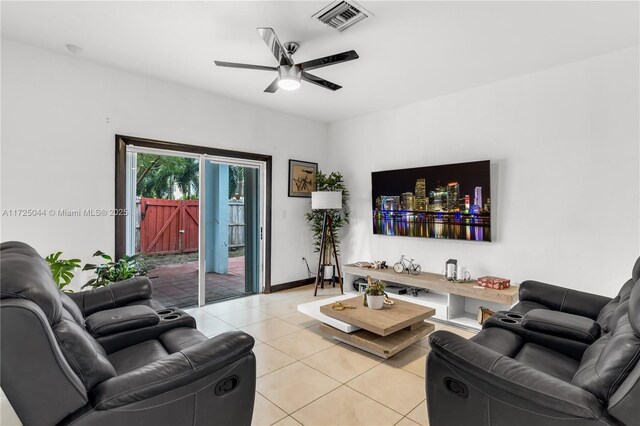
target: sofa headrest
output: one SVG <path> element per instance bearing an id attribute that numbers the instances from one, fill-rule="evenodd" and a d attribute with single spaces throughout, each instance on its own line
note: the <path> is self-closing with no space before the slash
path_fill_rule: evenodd
<path id="1" fill-rule="evenodd" d="M 7 242 L 0 244 L 0 299 L 15 298 L 30 300 L 40 307 L 51 324 L 57 323 L 61 319 L 62 307 L 58 288 L 53 279 L 49 265 L 34 249 L 26 244 L 18 242 Z"/>
<path id="2" fill-rule="evenodd" d="M 634 282 L 638 282 L 636 281 L 640 280 L 640 258 L 639 256 L 635 263 L 632 270 L 632 278 Z"/>
<path id="3" fill-rule="evenodd" d="M 9 242 L 4 242 L 0 244 L 0 252 L 4 252 L 6 250 L 7 252 L 24 254 L 27 255 L 32 255 L 38 257 L 40 257 L 39 253 L 35 249 L 29 245 L 25 243 L 17 241 L 7 241 Z"/>
<path id="4" fill-rule="evenodd" d="M 635 334 L 640 337 L 640 284 L 637 282 L 632 291 L 629 300 L 629 321 Z"/>

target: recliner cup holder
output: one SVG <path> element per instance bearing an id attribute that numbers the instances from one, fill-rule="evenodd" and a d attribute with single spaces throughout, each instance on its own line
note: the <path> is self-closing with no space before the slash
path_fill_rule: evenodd
<path id="1" fill-rule="evenodd" d="M 523 320 L 523 316 L 519 314 L 515 313 L 506 313 L 506 317 L 513 319 Z"/>
<path id="2" fill-rule="evenodd" d="M 165 309 L 157 311 L 157 314 L 160 316 L 167 315 L 172 313 L 175 311 L 172 309 Z"/>
<path id="3" fill-rule="evenodd" d="M 177 319 L 181 317 L 181 315 L 175 314 L 170 314 L 172 315 L 167 315 L 162 317 L 163 320 L 167 320 L 168 321 Z"/>
<path id="4" fill-rule="evenodd" d="M 518 321 L 516 319 L 508 318 L 500 318 L 499 320 L 504 323 L 509 324 L 518 324 Z"/>

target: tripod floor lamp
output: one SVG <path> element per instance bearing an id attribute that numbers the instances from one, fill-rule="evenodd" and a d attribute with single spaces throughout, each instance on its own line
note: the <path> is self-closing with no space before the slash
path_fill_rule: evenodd
<path id="1" fill-rule="evenodd" d="M 330 261 L 332 256 L 335 258 L 336 266 L 341 293 L 343 293 L 343 287 L 337 251 L 334 238 L 333 220 L 329 210 L 338 210 L 342 209 L 342 191 L 316 191 L 312 193 L 312 210 L 324 210 L 322 233 L 320 247 L 320 252 L 315 283 L 314 296 L 317 296 L 318 287 L 323 284 L 324 274 L 323 269 L 328 260 Z M 329 254 L 329 259 L 326 259 L 328 248 L 332 248 Z"/>

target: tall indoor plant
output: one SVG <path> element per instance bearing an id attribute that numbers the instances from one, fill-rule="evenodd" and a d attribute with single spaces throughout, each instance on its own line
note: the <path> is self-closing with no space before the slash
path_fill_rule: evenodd
<path id="1" fill-rule="evenodd" d="M 328 175 L 319 170 L 316 175 L 316 191 L 342 191 L 342 210 L 329 210 L 328 213 L 332 217 L 333 223 L 333 234 L 328 234 L 329 241 L 325 249 L 329 251 L 332 239 L 335 243 L 337 249 L 339 246 L 339 230 L 349 223 L 349 209 L 348 205 L 349 197 L 349 192 L 344 182 L 343 175 L 339 172 L 332 172 Z M 318 210 L 311 210 L 305 214 L 306 221 L 310 224 L 313 235 L 314 251 L 319 253 L 322 235 L 324 216 L 324 211 Z M 325 259 L 331 259 L 332 253 L 326 253 Z"/>

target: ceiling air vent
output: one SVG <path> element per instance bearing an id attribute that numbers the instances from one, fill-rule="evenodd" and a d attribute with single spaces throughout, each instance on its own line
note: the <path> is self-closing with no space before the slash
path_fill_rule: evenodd
<path id="1" fill-rule="evenodd" d="M 372 14 L 354 2 L 350 2 L 339 0 L 332 3 L 315 14 L 311 17 L 317 19 L 321 22 L 339 31 L 342 31 L 354 24 L 370 16 Z"/>

